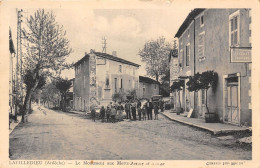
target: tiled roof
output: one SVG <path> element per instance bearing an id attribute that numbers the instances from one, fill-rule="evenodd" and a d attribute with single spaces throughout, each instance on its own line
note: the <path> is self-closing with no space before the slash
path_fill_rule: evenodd
<path id="1" fill-rule="evenodd" d="M 140 65 L 134 63 L 123 59 L 109 54 L 98 52 L 94 52 L 95 55 L 100 57 L 104 58 L 118 62 L 125 63 L 123 64 L 128 64 L 134 66 L 139 67 Z"/>
<path id="2" fill-rule="evenodd" d="M 104 58 L 118 62 L 119 62 L 130 65 L 138 67 L 141 65 L 128 61 L 123 59 L 109 54 L 98 52 L 93 52 L 96 56 Z M 79 63 L 85 59 L 83 58 L 89 57 L 89 56 L 87 53 L 86 55 L 74 64 L 75 65 Z"/>
<path id="3" fill-rule="evenodd" d="M 175 37 L 179 38 L 186 29 L 190 24 L 195 17 L 199 15 L 199 14 L 205 10 L 205 8 L 197 8 L 193 10 L 192 10 L 189 14 L 184 21 L 175 35 Z"/>
<path id="4" fill-rule="evenodd" d="M 148 77 L 140 76 L 139 77 L 139 82 L 143 82 L 153 84 L 158 84 L 160 83 L 155 80 Z"/>

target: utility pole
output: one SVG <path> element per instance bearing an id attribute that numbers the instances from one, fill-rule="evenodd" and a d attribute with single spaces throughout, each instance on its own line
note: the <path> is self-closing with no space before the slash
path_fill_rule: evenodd
<path id="1" fill-rule="evenodd" d="M 102 52 L 102 53 L 106 53 L 106 46 L 107 42 L 105 41 L 108 40 L 104 37 L 102 38 L 103 42 L 102 45 L 103 43 L 102 49 L 103 47 Z"/>
<path id="2" fill-rule="evenodd" d="M 18 102 L 18 92 L 20 92 L 21 96 L 21 100 L 23 103 L 23 94 L 22 83 L 23 85 L 22 78 L 22 51 L 21 31 L 21 25 L 22 19 L 21 19 L 23 15 L 22 14 L 23 10 L 22 9 L 20 10 L 16 9 L 17 13 L 17 43 L 16 66 L 16 85 L 15 92 L 16 96 L 15 100 L 16 104 L 15 109 L 15 117 L 17 117 L 18 109 L 17 110 Z M 20 76 L 20 79 L 17 77 Z M 20 61 L 20 65 L 19 67 L 19 63 Z M 19 83 L 18 81 L 19 79 Z"/>

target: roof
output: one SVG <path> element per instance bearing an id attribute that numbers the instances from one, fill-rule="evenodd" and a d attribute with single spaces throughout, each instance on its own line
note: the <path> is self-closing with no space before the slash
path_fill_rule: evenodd
<path id="1" fill-rule="evenodd" d="M 141 66 L 137 64 L 123 59 L 109 54 L 98 52 L 94 52 L 94 54 L 100 57 L 104 58 L 118 62 L 125 63 L 123 64 L 127 64 L 138 67 Z"/>
<path id="2" fill-rule="evenodd" d="M 122 62 L 121 63 L 130 65 L 134 66 L 139 67 L 140 65 L 126 60 L 112 55 L 104 53 L 98 52 L 93 52 L 96 56 L 104 58 L 118 62 Z M 87 53 L 85 56 L 74 64 L 75 65 L 79 63 L 85 59 L 83 58 L 89 57 L 89 56 Z"/>
<path id="3" fill-rule="evenodd" d="M 205 8 L 197 8 L 193 10 L 192 10 L 186 18 L 180 27 L 175 35 L 175 37 L 179 38 L 187 28 L 195 17 L 199 15 L 199 14 L 205 10 Z"/>
<path id="4" fill-rule="evenodd" d="M 148 77 L 140 76 L 139 77 L 139 82 L 143 82 L 153 84 L 158 84 L 160 83 L 155 80 Z"/>

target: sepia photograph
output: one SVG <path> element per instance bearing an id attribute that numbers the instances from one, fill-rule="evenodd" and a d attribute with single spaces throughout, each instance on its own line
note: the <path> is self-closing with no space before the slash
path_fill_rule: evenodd
<path id="1" fill-rule="evenodd" d="M 252 7 L 247 5 L 235 7 L 208 7 L 204 5 L 175 5 L 173 0 L 164 1 L 139 1 L 138 3 L 154 5 L 133 6 L 126 3 L 121 6 L 105 6 L 105 2 L 98 1 L 93 5 L 71 1 L 70 5 L 61 2 L 54 5 L 20 5 L 11 2 L 9 6 L 0 5 L 7 11 L 5 29 L 9 36 L 9 51 L 1 64 L 6 64 L 8 84 L 4 89 L 9 91 L 5 114 L 6 124 L 9 120 L 7 135 L 9 166 L 55 165 L 66 166 L 68 160 L 79 160 L 78 165 L 86 165 L 107 166 L 104 160 L 113 161 L 116 166 L 140 166 L 162 167 L 167 166 L 165 162 L 148 163 L 141 160 L 172 161 L 218 160 L 214 162 L 205 162 L 204 167 L 223 166 L 225 162 L 218 161 L 229 161 L 226 166 L 240 166 L 253 159 L 253 120 L 252 114 L 253 102 L 252 71 L 253 30 L 252 23 L 259 18 L 253 18 Z"/>

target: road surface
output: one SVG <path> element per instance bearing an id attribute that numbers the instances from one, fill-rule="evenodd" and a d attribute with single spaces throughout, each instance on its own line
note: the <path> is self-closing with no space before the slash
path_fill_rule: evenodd
<path id="1" fill-rule="evenodd" d="M 237 160 L 251 159 L 251 149 L 241 147 L 233 141 L 225 140 L 220 140 L 206 132 L 187 126 L 171 121 L 159 115 L 159 120 L 137 121 L 124 121 L 116 123 L 103 123 L 98 120 L 94 123 L 83 115 L 71 113 L 66 113 L 47 109 L 41 110 L 35 107 L 33 112 L 28 119 L 28 123 L 22 123 L 10 134 L 10 145 L 11 159 L 27 160 L 31 160 L 35 159 L 40 160 L 118 160 L 188 160 Z"/>

